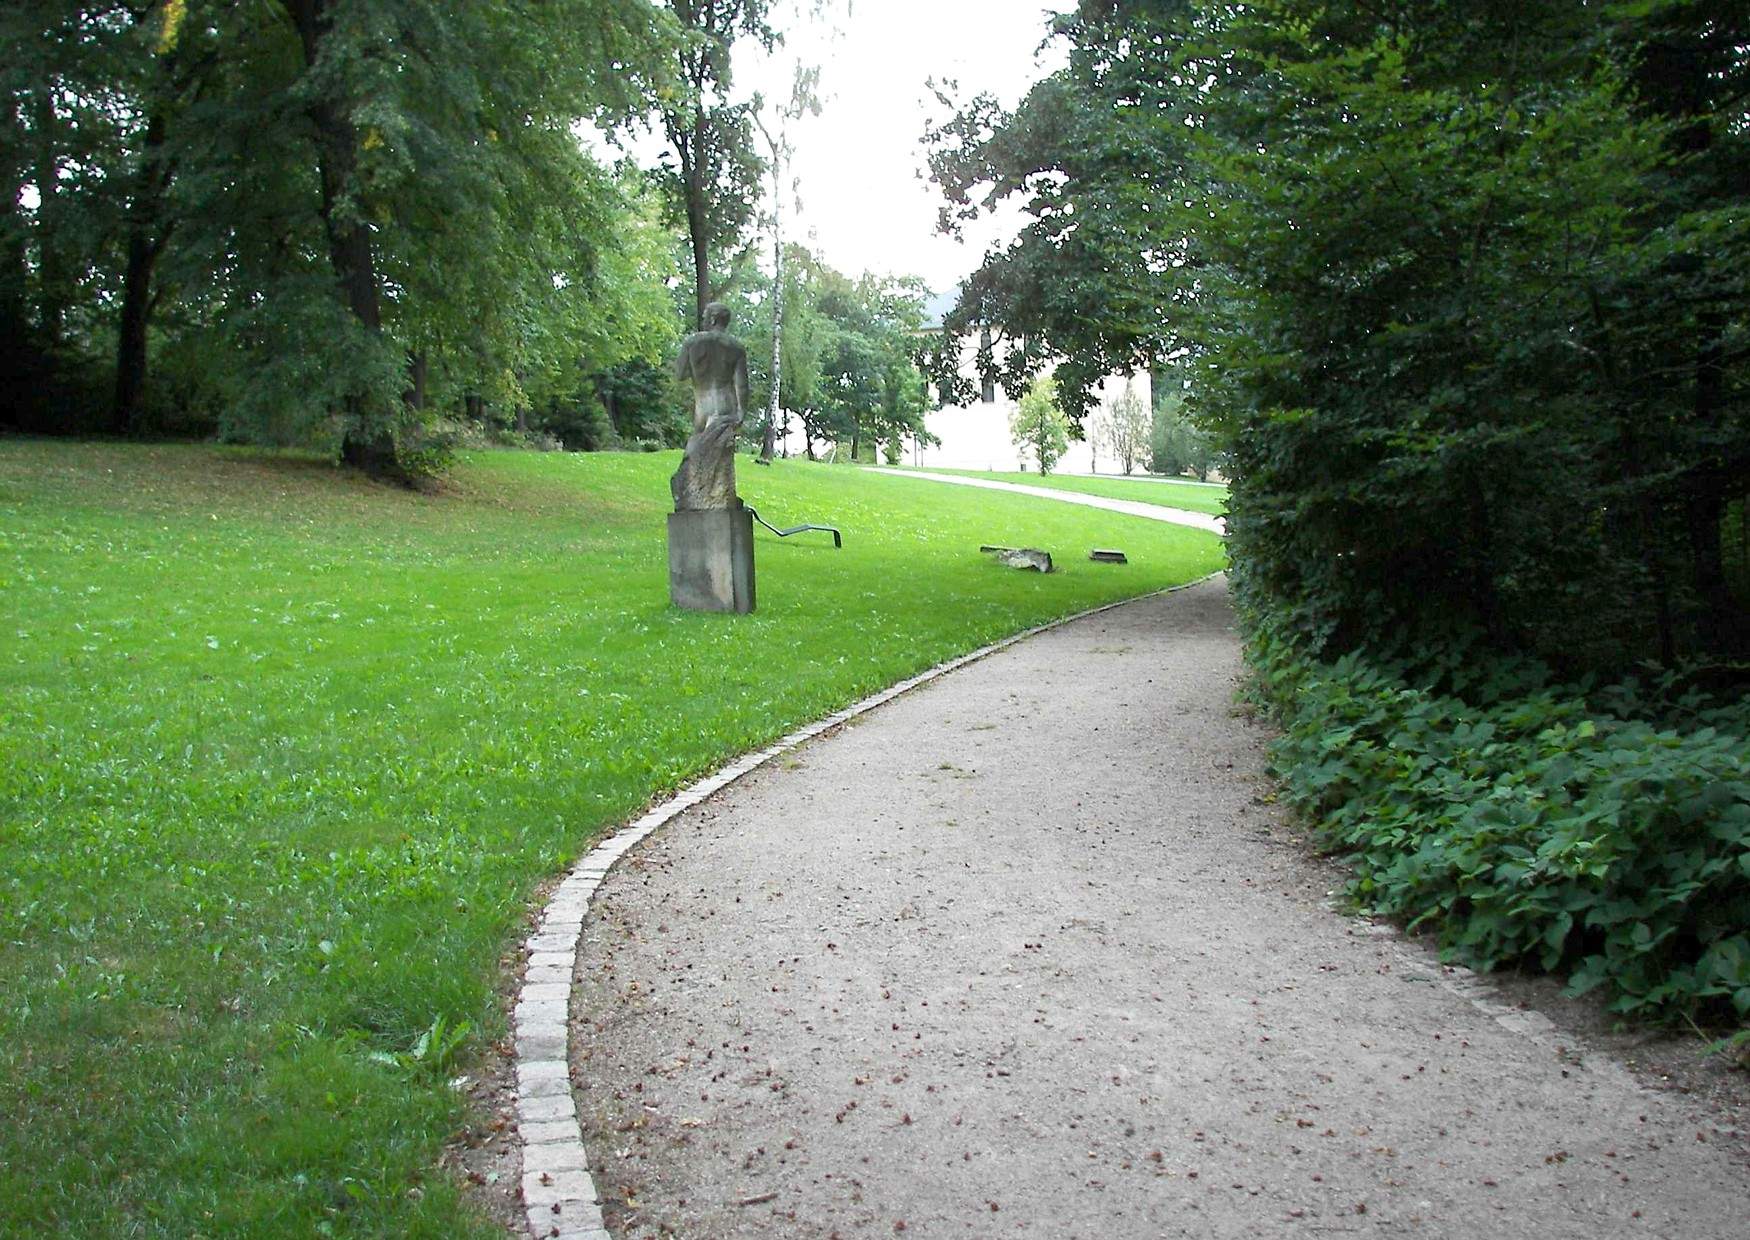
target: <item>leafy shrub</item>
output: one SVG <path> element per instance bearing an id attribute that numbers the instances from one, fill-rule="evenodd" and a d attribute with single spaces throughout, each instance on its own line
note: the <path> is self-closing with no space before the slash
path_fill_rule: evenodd
<path id="1" fill-rule="evenodd" d="M 1628 681 L 1592 695 L 1545 683 L 1534 665 L 1502 665 L 1473 675 L 1472 696 L 1443 692 L 1406 675 L 1406 665 L 1348 655 L 1332 663 L 1316 661 L 1278 631 L 1255 631 L 1251 649 L 1258 691 L 1284 724 L 1271 756 L 1290 803 L 1310 820 L 1324 846 L 1347 855 L 1356 870 L 1349 892 L 1360 907 L 1435 932 L 1445 957 L 1484 971 L 1519 963 L 1568 975 L 1575 994 L 1602 988 L 1615 1011 L 1662 1018 L 1689 1015 L 1750 1017 L 1750 708 L 1742 703 L 1720 707 L 1690 696 L 1655 719 L 1633 716 L 1649 707 L 1648 688 Z"/>
<path id="2" fill-rule="evenodd" d="M 551 398 L 542 409 L 535 410 L 529 421 L 531 428 L 560 442 L 567 451 L 598 451 L 610 447 L 616 439 L 616 433 L 606 411 L 594 394 L 581 390 L 574 398 Z"/>

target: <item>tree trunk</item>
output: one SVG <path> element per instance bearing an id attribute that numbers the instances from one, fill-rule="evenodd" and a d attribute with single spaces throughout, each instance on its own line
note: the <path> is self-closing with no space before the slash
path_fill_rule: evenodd
<path id="1" fill-rule="evenodd" d="M 40 88 L 32 94 L 32 110 L 36 160 L 35 181 L 38 194 L 37 221 L 39 295 L 39 326 L 47 348 L 55 349 L 63 342 L 68 291 L 59 235 L 59 184 L 56 134 L 59 126 L 50 92 Z"/>
<path id="2" fill-rule="evenodd" d="M 1691 558 L 1691 581 L 1701 607 L 1695 633 L 1705 655 L 1727 654 L 1741 641 L 1744 616 L 1733 599 L 1725 572 L 1721 529 L 1731 477 L 1739 472 L 1721 459 L 1717 440 L 1721 419 L 1726 317 L 1715 310 L 1701 314 L 1694 334 L 1690 432 L 1699 448 L 1682 482 L 1682 511 Z M 1704 9 L 1674 16 L 1674 24 L 1644 46 L 1636 72 L 1640 95 L 1652 111 L 1674 124 L 1666 141 L 1674 155 L 1699 168 L 1713 149 L 1717 88 L 1709 65 L 1707 17 Z M 1712 257 L 1698 253 L 1683 275 L 1697 286 L 1711 283 Z M 1733 113 L 1720 111 L 1722 120 Z"/>
<path id="3" fill-rule="evenodd" d="M 370 233 L 351 207 L 352 190 L 357 171 L 359 140 L 351 119 L 329 101 L 318 101 L 308 109 L 318 135 L 322 189 L 321 213 L 332 266 L 348 307 L 361 324 L 374 333 L 381 331 L 381 314 Z"/>
<path id="4" fill-rule="evenodd" d="M 156 265 L 168 237 L 162 217 L 163 198 L 170 179 L 163 160 L 166 125 L 162 111 L 150 115 L 144 136 L 139 179 L 128 212 L 127 255 L 118 328 L 115 387 L 110 428 L 117 434 L 138 433 L 141 421 L 140 403 L 146 387 L 148 364 L 148 328 L 153 303 L 152 286 Z"/>
<path id="5" fill-rule="evenodd" d="M 594 385 L 597 395 L 615 435 L 623 441 L 625 437 L 624 430 L 620 424 L 620 413 L 612 389 L 605 376 L 597 376 Z"/>
<path id="6" fill-rule="evenodd" d="M 776 454 L 776 435 L 780 404 L 782 373 L 783 287 L 782 241 L 780 229 L 773 306 L 773 354 L 770 378 L 770 393 L 760 456 L 762 460 L 770 462 Z"/>
<path id="7" fill-rule="evenodd" d="M 1733 471 L 1723 468 L 1719 448 L 1710 443 L 1704 448 L 1710 458 L 1691 471 L 1684 484 L 1688 538 L 1691 552 L 1693 581 L 1702 609 L 1697 634 L 1706 656 L 1732 653 L 1742 618 L 1730 591 L 1724 560 L 1722 527 Z M 1726 322 L 1716 311 L 1700 316 L 1692 404 L 1695 428 L 1711 439 L 1718 434 L 1722 397 L 1721 382 L 1725 367 L 1723 341 Z"/>
<path id="8" fill-rule="evenodd" d="M 409 387 L 404 391 L 403 400 L 411 408 L 421 410 L 426 409 L 427 402 L 428 354 L 422 349 L 409 352 L 407 356 Z"/>
<path id="9" fill-rule="evenodd" d="M 705 309 L 709 301 L 709 278 L 707 178 L 698 160 L 706 149 L 705 121 L 701 107 L 696 116 L 694 128 L 693 157 L 688 167 L 684 167 L 687 218 L 695 281 L 695 330 L 704 330 Z"/>
<path id="10" fill-rule="evenodd" d="M 357 320 L 373 335 L 381 332 L 381 313 L 371 237 L 359 207 L 357 177 L 361 142 L 349 109 L 339 100 L 324 94 L 307 103 L 306 112 L 315 130 L 321 188 L 320 212 L 331 264 L 344 302 Z M 409 480 L 397 457 L 393 435 L 384 427 L 371 425 L 363 393 L 352 393 L 347 399 L 348 425 L 342 440 L 342 461 L 373 476 Z M 333 0 L 282 0 L 300 35 L 307 70 L 319 63 L 323 41 L 331 32 Z"/>
<path id="11" fill-rule="evenodd" d="M 130 229 L 117 341 L 115 384 L 111 416 L 111 430 L 118 435 L 136 433 L 140 428 L 142 417 L 141 402 L 145 388 L 148 363 L 148 334 L 151 282 L 158 248 L 138 225 Z"/>
<path id="12" fill-rule="evenodd" d="M 1467 470 L 1464 479 L 1466 541 L 1464 559 L 1467 563 L 1470 595 L 1492 645 L 1499 650 L 1508 650 L 1508 636 L 1502 615 L 1493 566 L 1495 560 L 1492 514 L 1486 491 L 1474 470 Z"/>
<path id="13" fill-rule="evenodd" d="M 19 208 L 20 191 L 27 176 L 23 154 L 24 134 L 15 99 L 8 93 L 0 103 L 0 152 L 4 152 L 0 184 L 0 383 L 6 391 L 25 381 L 29 369 L 29 275 L 27 247 L 28 230 Z"/>
<path id="14" fill-rule="evenodd" d="M 781 130 L 777 140 L 766 134 L 772 157 L 774 193 L 773 228 L 774 238 L 774 266 L 772 327 L 772 361 L 770 371 L 770 391 L 760 459 L 770 462 L 775 455 L 776 428 L 781 400 L 783 320 L 784 308 L 784 271 L 783 198 L 784 136 Z"/>

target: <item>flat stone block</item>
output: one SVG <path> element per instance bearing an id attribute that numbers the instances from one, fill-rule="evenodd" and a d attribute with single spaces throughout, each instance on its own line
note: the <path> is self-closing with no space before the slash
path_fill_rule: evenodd
<path id="1" fill-rule="evenodd" d="M 564 1057 L 568 1053 L 566 1029 L 563 1025 L 541 1025 L 529 1028 L 526 1032 L 519 1030 L 515 1039 L 516 1054 L 523 1059 L 551 1059 Z"/>
<path id="2" fill-rule="evenodd" d="M 526 946 L 532 955 L 547 952 L 574 952 L 578 935 L 574 932 L 557 932 L 553 933 L 539 933 L 527 940 Z"/>
<path id="3" fill-rule="evenodd" d="M 564 983 L 533 983 L 523 985 L 520 998 L 522 1002 L 535 1003 L 555 1003 L 564 1004 L 568 1002 L 570 987 Z"/>
<path id="4" fill-rule="evenodd" d="M 543 1097 L 519 1098 L 516 1109 L 519 1123 L 523 1125 L 538 1124 L 570 1119 L 575 1120 L 576 1113 L 575 1104 L 569 1094 L 555 1094 Z"/>
<path id="5" fill-rule="evenodd" d="M 528 1207 L 545 1207 L 570 1201 L 591 1202 L 596 1201 L 596 1189 L 588 1172 L 581 1169 L 563 1171 L 526 1170 L 522 1180 L 523 1198 Z"/>
<path id="6" fill-rule="evenodd" d="M 514 1009 L 513 1018 L 519 1030 L 526 1028 L 532 1029 L 544 1025 L 563 1026 L 568 1018 L 568 1008 L 566 1000 L 562 997 L 557 999 L 536 999 L 526 994 Z"/>
<path id="7" fill-rule="evenodd" d="M 536 1237 L 562 1240 L 566 1237 L 587 1236 L 593 1233 L 606 1236 L 601 1211 L 594 1202 L 568 1201 L 552 1205 L 531 1208 L 527 1215 L 531 1234 Z"/>
<path id="8" fill-rule="evenodd" d="M 535 1191 L 539 1192 L 544 1188 L 552 1191 L 541 1200 L 548 1202 L 570 1198 L 593 1199 L 593 1185 L 580 1190 L 565 1173 L 582 1176 L 587 1174 L 586 1156 L 582 1143 L 574 1142 L 526 1145 L 523 1150 L 524 1192 L 526 1200 L 533 1205 L 538 1198 L 531 1195 L 530 1178 L 537 1180 Z M 537 1183 L 542 1175 L 553 1181 L 552 1185 L 543 1186 Z"/>
<path id="9" fill-rule="evenodd" d="M 746 614 L 755 608 L 754 548 L 751 515 L 745 507 L 732 508 L 675 512 L 668 517 L 669 564 L 671 602 L 684 610 Z"/>
<path id="10" fill-rule="evenodd" d="M 516 1067 L 518 1098 L 530 1098 L 550 1096 L 563 1096 L 569 1098 L 571 1094 L 571 1084 L 568 1066 L 562 1055 L 545 1059 L 525 1057 Z"/>
<path id="11" fill-rule="evenodd" d="M 522 1123 L 519 1130 L 526 1148 L 555 1144 L 582 1147 L 582 1136 L 580 1126 L 575 1118 L 563 1117 L 556 1119 Z"/>
<path id="12" fill-rule="evenodd" d="M 519 1099 L 529 1101 L 551 1097 L 562 1098 L 569 1102 L 572 1096 L 572 1086 L 567 1078 L 541 1079 L 523 1084 L 519 1083 Z"/>
<path id="13" fill-rule="evenodd" d="M 569 985 L 573 975 L 573 967 L 568 965 L 554 965 L 532 966 L 525 971 L 525 984 L 544 984 Z"/>

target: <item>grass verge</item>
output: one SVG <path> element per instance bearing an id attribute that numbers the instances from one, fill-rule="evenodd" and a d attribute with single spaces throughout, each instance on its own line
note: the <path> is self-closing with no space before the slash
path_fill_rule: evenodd
<path id="1" fill-rule="evenodd" d="M 468 457 L 438 495 L 415 495 L 369 484 L 302 457 L 200 447 L 131 447 L 0 441 L 0 809 L 0 1157 L 0 1234 L 496 1236 L 436 1164 L 443 1141 L 468 1119 L 452 1083 L 483 1041 L 504 1034 L 494 989 L 537 884 L 655 796 L 881 686 L 1028 625 L 1200 576 L 1222 565 L 1219 541 L 1202 532 L 1000 493 L 910 486 L 887 476 L 794 463 L 742 471 L 743 494 L 779 525 L 821 519 L 844 528 L 843 552 L 823 536 L 758 540 L 759 612 L 745 619 L 681 614 L 667 608 L 663 516 L 675 456 L 482 454 Z M 1046 577 L 1001 568 L 975 550 L 984 540 L 1057 550 L 1064 570 Z M 1117 541 L 1132 555 L 1129 566 L 1089 565 L 1080 552 Z"/>

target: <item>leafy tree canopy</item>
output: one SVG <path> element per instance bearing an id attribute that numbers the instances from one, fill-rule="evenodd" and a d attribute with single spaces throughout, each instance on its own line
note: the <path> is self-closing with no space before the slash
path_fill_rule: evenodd
<path id="1" fill-rule="evenodd" d="M 1010 418 L 1011 438 L 1023 455 L 1023 468 L 1029 455 L 1041 476 L 1048 474 L 1068 449 L 1069 427 L 1065 415 L 1058 403 L 1055 380 L 1049 376 L 1040 376 L 1034 380 L 1020 399 Z"/>
<path id="2" fill-rule="evenodd" d="M 1087 0 L 1055 23 L 1069 62 L 1010 113 L 976 100 L 930 136 L 949 226 L 1006 198 L 1023 204 L 1030 221 L 1015 245 L 987 259 L 948 322 L 963 340 L 985 323 L 1007 330 L 984 360 L 1011 390 L 1053 355 L 1066 409 L 1080 417 L 1097 376 L 1127 365 L 1184 365 L 1193 415 L 1218 435 L 1234 475 L 1232 542 L 1240 598 L 1330 652 L 1464 629 L 1499 649 L 1528 651 L 1578 666 L 1619 667 L 1636 659 L 1746 652 L 1745 597 L 1733 587 L 1724 542 L 1749 478 L 1750 130 L 1742 122 L 1750 76 L 1750 13 L 1727 1 L 1523 5 L 1502 0 L 1393 4 L 1275 0 L 1241 7 L 1198 0 Z"/>

